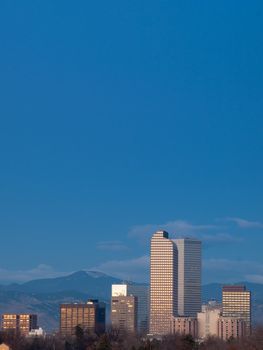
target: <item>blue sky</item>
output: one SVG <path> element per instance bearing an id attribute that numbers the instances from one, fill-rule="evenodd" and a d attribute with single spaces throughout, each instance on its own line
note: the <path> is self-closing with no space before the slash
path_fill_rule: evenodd
<path id="1" fill-rule="evenodd" d="M 22 280 L 57 275 L 81 269 L 98 269 L 113 275 L 140 280 L 147 279 L 149 237 L 156 228 L 166 228 L 172 235 L 200 237 L 203 241 L 204 282 L 249 280 L 263 283 L 263 219 L 262 156 L 263 58 L 262 1 L 183 1 L 127 0 L 105 1 L 30 0 L 21 2 L 2 0 L 0 4 L 0 119 L 0 232 L 1 238 L 0 281 Z"/>

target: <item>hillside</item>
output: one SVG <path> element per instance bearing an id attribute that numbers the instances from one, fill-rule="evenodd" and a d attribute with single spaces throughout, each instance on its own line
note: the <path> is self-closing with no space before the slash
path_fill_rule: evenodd
<path id="1" fill-rule="evenodd" d="M 83 271 L 79 271 L 69 275 L 56 278 L 34 280 L 21 284 L 13 284 L 6 286 L 1 286 L 0 290 L 13 291 L 27 293 L 38 293 L 45 294 L 56 293 L 68 291 L 74 291 L 95 296 L 100 299 L 102 298 L 104 299 L 108 297 L 109 289 L 110 285 L 116 283 L 121 283 L 121 280 L 104 274 L 92 271 L 88 272 Z"/>
<path id="2" fill-rule="evenodd" d="M 111 285 L 115 283 L 121 283 L 121 280 L 107 275 L 92 271 L 88 272 L 80 271 L 67 276 L 55 278 L 35 280 L 21 284 L 13 284 L 6 286 L 0 286 L 0 314 L 5 313 L 18 313 L 29 312 L 39 314 L 39 325 L 50 331 L 58 328 L 59 322 L 59 306 L 61 303 L 74 302 L 85 302 L 90 298 L 96 298 L 102 301 L 106 302 L 108 314 L 109 314 L 109 305 L 111 289 Z M 253 320 L 254 323 L 263 323 L 263 285 L 251 283 L 243 282 L 251 292 L 252 290 Z M 221 292 L 222 284 L 214 283 L 202 286 L 203 303 L 211 299 L 215 299 L 221 302 Z"/>
<path id="3" fill-rule="evenodd" d="M 122 280 L 97 272 L 91 271 L 79 271 L 67 276 L 54 278 L 34 280 L 21 284 L 13 284 L 5 286 L 0 286 L 0 314 L 5 313 L 25 313 L 29 312 L 38 314 L 39 318 L 39 325 L 50 331 L 58 328 L 59 322 L 59 305 L 62 303 L 77 302 L 85 302 L 90 298 L 98 299 L 102 301 L 106 302 L 107 310 L 109 310 L 109 304 L 111 289 L 111 285 L 115 283 L 121 283 Z"/>

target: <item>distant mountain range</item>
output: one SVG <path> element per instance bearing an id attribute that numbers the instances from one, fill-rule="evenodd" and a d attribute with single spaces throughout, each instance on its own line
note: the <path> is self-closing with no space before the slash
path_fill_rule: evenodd
<path id="1" fill-rule="evenodd" d="M 99 272 L 91 271 L 79 271 L 74 273 L 67 276 L 52 278 L 34 280 L 21 284 L 11 284 L 7 286 L 0 286 L 0 290 L 4 290 L 27 293 L 37 293 L 45 294 L 66 292 L 73 291 L 81 293 L 87 294 L 92 297 L 102 298 L 104 299 L 108 297 L 108 289 L 111 284 L 117 283 L 121 283 L 121 280 L 104 274 Z"/>
<path id="2" fill-rule="evenodd" d="M 20 313 L 27 312 L 39 314 L 39 325 L 50 331 L 58 328 L 59 322 L 59 307 L 60 303 L 75 302 L 84 302 L 91 297 L 106 302 L 108 311 L 111 291 L 111 285 L 115 283 L 122 283 L 122 280 L 94 271 L 79 271 L 64 277 L 34 280 L 21 284 L 11 284 L 7 286 L 0 286 L 0 314 L 5 313 Z M 263 323 L 263 285 L 251 283 L 243 282 L 251 292 L 252 290 L 253 310 L 253 320 L 257 323 Z M 217 283 L 204 285 L 202 289 L 203 298 L 203 302 L 213 299 L 221 301 L 221 285 Z"/>

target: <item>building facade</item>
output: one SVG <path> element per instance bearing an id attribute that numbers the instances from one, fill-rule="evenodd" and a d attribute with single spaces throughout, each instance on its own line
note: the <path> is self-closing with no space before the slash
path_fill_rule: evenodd
<path id="1" fill-rule="evenodd" d="M 71 336 L 75 335 L 75 331 L 77 326 L 79 326 L 85 331 L 83 332 L 100 334 L 105 332 L 105 304 L 100 302 L 97 300 L 89 300 L 86 304 L 82 303 L 64 304 L 60 304 L 60 331 L 61 335 L 66 336 Z"/>
<path id="2" fill-rule="evenodd" d="M 227 340 L 233 338 L 242 338 L 246 333 L 246 322 L 242 319 L 224 317 L 220 317 L 218 321 L 218 337 L 223 340 Z"/>
<path id="3" fill-rule="evenodd" d="M 172 317 L 171 322 L 171 334 L 190 335 L 194 338 L 197 338 L 198 334 L 198 325 L 197 320 L 196 318 L 188 317 Z"/>
<path id="4" fill-rule="evenodd" d="M 200 339 L 204 339 L 210 336 L 214 336 L 217 337 L 218 335 L 218 324 L 219 318 L 221 315 L 222 309 L 221 305 L 220 305 L 215 302 L 210 302 L 206 305 L 202 305 L 202 311 L 197 314 L 198 328 L 198 338 Z"/>
<path id="5" fill-rule="evenodd" d="M 138 307 L 137 302 L 137 297 L 129 295 L 123 296 L 112 296 L 111 303 L 111 323 L 112 327 L 121 331 L 122 332 L 126 332 L 133 333 L 137 332 L 137 311 Z"/>
<path id="6" fill-rule="evenodd" d="M 228 318 L 243 319 L 246 323 L 246 335 L 251 335 L 251 292 L 246 290 L 246 286 L 229 285 L 223 287 L 222 292 L 222 316 Z"/>
<path id="7" fill-rule="evenodd" d="M 150 272 L 150 318 L 149 333 L 156 335 L 164 335 L 170 333 L 170 328 L 171 318 L 177 315 L 178 295 L 177 275 L 178 265 L 178 258 L 177 247 L 173 240 L 169 239 L 167 231 L 157 231 L 152 237 L 151 241 Z"/>
<path id="8" fill-rule="evenodd" d="M 46 335 L 45 331 L 40 327 L 41 328 L 33 329 L 31 330 L 28 335 L 30 337 L 45 337 Z"/>
<path id="9" fill-rule="evenodd" d="M 178 316 L 185 316 L 196 317 L 197 313 L 201 311 L 201 241 L 195 239 L 187 238 L 180 239 L 175 239 L 174 241 L 177 247 L 178 253 Z"/>
<path id="10" fill-rule="evenodd" d="M 37 315 L 33 314 L 3 314 L 2 317 L 2 330 L 6 331 L 11 330 L 18 332 L 23 335 L 27 336 L 31 330 L 37 328 Z"/>
<path id="11" fill-rule="evenodd" d="M 148 333 L 148 329 L 149 299 L 149 287 L 145 285 L 138 285 L 130 283 L 125 283 L 121 284 L 116 284 L 112 285 L 112 297 L 125 296 L 129 296 L 129 295 L 137 297 L 137 330 L 140 334 L 144 334 Z"/>
<path id="12" fill-rule="evenodd" d="M 0 350 L 10 350 L 10 348 L 7 344 L 3 343 L 0 345 Z"/>

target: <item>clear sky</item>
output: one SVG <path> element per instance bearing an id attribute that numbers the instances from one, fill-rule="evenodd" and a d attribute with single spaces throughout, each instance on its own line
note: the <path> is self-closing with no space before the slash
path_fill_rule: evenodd
<path id="1" fill-rule="evenodd" d="M 263 173 L 262 155 L 263 141 L 263 48 L 263 1 L 159 0 L 103 0 L 99 1 L 37 0 L 18 1 L 0 0 L 0 227 L 1 243 L 0 266 L 0 281 L 22 280 L 57 275 L 81 269 L 97 269 L 116 276 L 141 280 L 147 279 L 149 238 L 156 228 L 165 228 L 174 236 L 194 236 L 203 239 L 204 282 L 245 280 L 263 282 L 263 189 L 262 185 Z"/>

